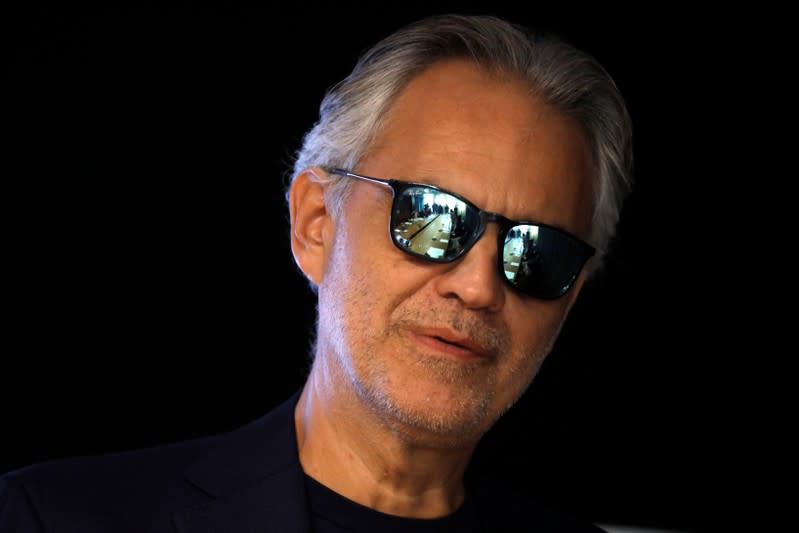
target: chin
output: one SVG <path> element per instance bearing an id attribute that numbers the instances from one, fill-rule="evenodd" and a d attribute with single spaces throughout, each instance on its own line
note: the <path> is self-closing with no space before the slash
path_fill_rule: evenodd
<path id="1" fill-rule="evenodd" d="M 459 396 L 440 394 L 431 396 L 417 395 L 410 397 L 406 394 L 380 402 L 382 415 L 391 425 L 410 440 L 423 445 L 437 447 L 460 447 L 475 444 L 494 423 L 499 416 L 494 414 L 490 395 L 464 395 L 462 390 Z"/>

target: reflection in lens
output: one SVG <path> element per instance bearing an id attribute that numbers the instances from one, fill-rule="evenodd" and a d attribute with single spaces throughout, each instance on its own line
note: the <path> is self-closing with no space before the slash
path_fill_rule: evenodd
<path id="1" fill-rule="evenodd" d="M 504 273 L 510 282 L 526 293 L 543 298 L 555 298 L 561 295 L 572 282 L 587 258 L 583 249 L 576 241 L 555 229 L 543 226 L 519 225 L 510 229 L 506 234 L 503 252 Z"/>
<path id="2" fill-rule="evenodd" d="M 429 187 L 415 186 L 405 189 L 395 201 L 394 206 L 392 235 L 395 241 L 413 253 L 435 259 L 449 259 L 457 255 L 464 245 L 463 240 L 467 232 L 464 220 L 466 204 L 454 196 Z"/>
<path id="3" fill-rule="evenodd" d="M 535 247 L 535 243 L 538 238 L 538 227 L 529 225 L 518 225 L 510 229 L 506 235 L 503 250 L 503 261 L 505 273 L 509 281 L 515 281 L 517 276 L 526 277 L 530 276 L 528 261 L 529 263 L 530 250 Z"/>

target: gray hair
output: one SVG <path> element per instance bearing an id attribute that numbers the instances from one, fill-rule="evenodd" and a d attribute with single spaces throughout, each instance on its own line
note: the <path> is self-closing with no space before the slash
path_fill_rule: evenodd
<path id="1" fill-rule="evenodd" d="M 532 91 L 558 112 L 576 119 L 582 128 L 592 152 L 596 175 L 591 230 L 589 241 L 598 251 L 589 268 L 592 273 L 600 268 L 616 229 L 622 205 L 632 186 L 632 125 L 623 99 L 613 79 L 594 58 L 555 36 L 547 34 L 535 35 L 526 28 L 492 16 L 435 15 L 408 25 L 377 43 L 360 57 L 351 73 L 328 90 L 321 103 L 319 119 L 306 134 L 296 156 L 291 179 L 310 166 L 354 168 L 367 152 L 383 125 L 383 117 L 404 87 L 423 70 L 440 61 L 459 58 L 468 59 L 494 73 L 517 77 L 527 83 Z M 341 210 L 349 180 L 330 175 L 332 209 Z"/>

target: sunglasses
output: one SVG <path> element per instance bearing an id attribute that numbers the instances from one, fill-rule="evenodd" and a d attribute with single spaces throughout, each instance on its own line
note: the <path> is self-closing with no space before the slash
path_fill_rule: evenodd
<path id="1" fill-rule="evenodd" d="M 328 173 L 380 184 L 392 189 L 393 197 L 389 228 L 392 241 L 397 248 L 414 257 L 437 263 L 451 262 L 463 256 L 482 236 L 488 223 L 495 222 L 499 224 L 498 241 L 498 267 L 502 278 L 517 291 L 534 298 L 550 300 L 560 298 L 570 289 L 586 262 L 596 252 L 593 247 L 562 229 L 536 222 L 511 220 L 499 214 L 482 210 L 460 195 L 433 185 L 364 176 L 339 168 L 329 168 Z"/>

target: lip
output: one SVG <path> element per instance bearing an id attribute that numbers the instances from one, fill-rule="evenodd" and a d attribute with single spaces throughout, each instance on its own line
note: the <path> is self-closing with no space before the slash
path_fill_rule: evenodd
<path id="1" fill-rule="evenodd" d="M 426 346 L 434 350 L 459 359 L 469 361 L 486 361 L 493 358 L 493 354 L 488 350 L 475 341 L 468 337 L 457 333 L 450 329 L 446 328 L 414 328 L 411 332 L 416 340 Z"/>

